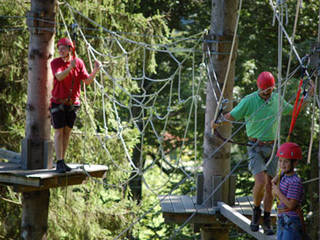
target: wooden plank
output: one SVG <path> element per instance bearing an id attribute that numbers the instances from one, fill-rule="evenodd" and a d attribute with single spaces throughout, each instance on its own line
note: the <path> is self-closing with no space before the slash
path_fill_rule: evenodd
<path id="1" fill-rule="evenodd" d="M 222 202 L 218 202 L 218 206 L 221 214 L 232 222 L 239 227 L 248 233 L 252 236 L 259 240 L 276 240 L 276 236 L 274 235 L 268 236 L 263 234 L 263 232 L 261 228 L 256 232 L 252 232 L 250 229 L 250 220 L 233 209 L 233 208 L 226 204 Z"/>
<path id="2" fill-rule="evenodd" d="M 66 185 L 67 181 L 64 179 L 69 179 L 69 185 L 80 184 L 86 179 L 90 177 L 104 177 L 108 168 L 102 165 L 91 165 L 71 164 L 67 164 L 73 168 L 72 171 L 64 173 L 59 173 L 54 170 L 56 169 L 48 169 L 26 170 L 21 169 L 17 168 L 13 169 L 9 163 L 9 167 L 5 167 L 1 169 L 0 174 L 0 183 L 11 185 L 15 185 L 16 189 L 30 189 L 30 191 L 36 188 L 39 190 L 44 189 Z M 17 187 L 17 185 L 22 185 L 21 188 Z M 29 186 L 29 188 L 26 187 Z"/>
<path id="3" fill-rule="evenodd" d="M 166 223 L 170 223 L 181 224 L 185 223 L 186 220 L 190 220 L 188 222 L 190 224 L 215 224 L 216 220 L 217 222 L 215 215 L 212 215 L 196 214 L 190 219 L 188 218 L 193 214 L 191 213 L 163 213 L 163 217 L 164 217 Z"/>
<path id="4" fill-rule="evenodd" d="M 158 196 L 162 210 L 163 213 L 173 213 L 174 211 L 172 204 L 170 200 L 169 195 L 161 195 L 159 196 Z"/>
<path id="5" fill-rule="evenodd" d="M 8 150 L 1 148 L 0 149 L 0 158 L 3 158 L 9 160 L 11 162 L 16 163 L 20 163 L 21 161 L 21 155 L 22 154 L 18 153 Z"/>
<path id="6" fill-rule="evenodd" d="M 171 202 L 175 213 L 184 213 L 186 212 L 184 207 L 182 203 L 181 197 L 180 196 L 176 196 L 173 195 L 169 196 L 169 198 Z"/>
<path id="7" fill-rule="evenodd" d="M 185 212 L 188 213 L 192 213 L 196 211 L 196 209 L 192 200 L 191 197 L 190 197 L 186 195 L 182 195 L 181 198 L 182 203 L 185 209 Z"/>
<path id="8" fill-rule="evenodd" d="M 41 186 L 39 178 L 27 178 L 23 176 L 15 175 L 13 175 L 9 173 L 1 173 L 0 176 L 0 183 L 10 185 L 14 184 L 25 185 L 36 187 L 40 187 Z"/>
<path id="9" fill-rule="evenodd" d="M 197 213 L 204 214 L 205 214 L 209 215 L 209 212 L 207 207 L 200 205 L 202 204 L 197 204 L 197 199 L 194 197 L 192 197 L 192 200 L 196 209 Z"/>
<path id="10" fill-rule="evenodd" d="M 21 165 L 19 163 L 5 162 L 0 162 L 0 173 L 3 172 L 9 171 L 12 170 L 16 170 L 21 168 Z"/>
<path id="11" fill-rule="evenodd" d="M 42 182 L 40 187 L 36 187 L 21 185 L 13 185 L 13 187 L 14 191 L 19 192 L 25 192 L 40 191 L 58 187 L 68 187 L 66 186 L 81 184 L 89 178 L 83 175 L 72 175 L 70 176 L 62 176 L 54 178 L 48 179 L 46 179 Z"/>
<path id="12" fill-rule="evenodd" d="M 197 183 L 196 199 L 197 200 L 196 203 L 200 205 L 201 203 L 202 205 L 203 200 L 203 196 L 204 182 L 204 178 L 203 173 L 198 173 L 197 176 L 197 181 L 196 185 Z"/>
<path id="13" fill-rule="evenodd" d="M 247 201 L 253 202 L 253 197 L 251 196 L 240 196 L 242 197 L 238 197 L 236 198 L 237 202 L 249 202 Z"/>
<path id="14" fill-rule="evenodd" d="M 228 180 L 229 188 L 228 203 L 231 207 L 232 206 L 235 204 L 235 199 L 236 183 L 236 175 L 231 175 L 229 179 Z"/>
<path id="15" fill-rule="evenodd" d="M 212 198 L 211 202 L 212 200 L 212 205 L 210 206 L 217 206 L 217 202 L 222 200 L 222 185 L 217 191 L 213 194 Z M 212 186 L 214 190 L 217 189 L 217 188 L 222 181 L 222 176 L 218 176 L 214 175 L 211 180 L 212 180 Z"/>

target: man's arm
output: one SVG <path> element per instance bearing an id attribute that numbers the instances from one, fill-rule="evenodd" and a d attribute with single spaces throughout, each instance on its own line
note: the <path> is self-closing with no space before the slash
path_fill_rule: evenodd
<path id="1" fill-rule="evenodd" d="M 55 75 L 55 76 L 58 81 L 62 81 L 63 80 L 68 76 L 70 72 L 76 65 L 76 61 L 74 58 L 70 63 L 69 67 L 65 69 L 65 70 L 61 72 L 57 72 Z"/>
<path id="2" fill-rule="evenodd" d="M 101 64 L 100 62 L 96 61 L 95 62 L 95 66 L 92 72 L 87 79 L 84 80 L 85 84 L 89 85 L 94 79 L 96 75 L 100 68 Z"/>
<path id="3" fill-rule="evenodd" d="M 228 123 L 228 121 L 233 121 L 235 120 L 230 113 L 229 111 L 228 113 L 224 114 L 223 117 L 223 121 L 219 122 L 215 122 L 213 119 L 211 122 L 211 126 L 214 130 L 215 129 L 226 123 Z"/>

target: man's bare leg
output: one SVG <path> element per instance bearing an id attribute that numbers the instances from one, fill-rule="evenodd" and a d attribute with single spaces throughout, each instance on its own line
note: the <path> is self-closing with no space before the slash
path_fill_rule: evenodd
<path id="1" fill-rule="evenodd" d="M 64 144 L 63 137 L 63 129 L 65 128 L 58 128 L 60 129 L 55 129 L 54 139 L 54 143 L 56 155 L 57 160 L 60 160 L 64 158 L 64 154 L 63 149 L 64 149 L 63 144 Z"/>
<path id="2" fill-rule="evenodd" d="M 71 133 L 71 131 L 72 129 L 67 126 L 63 128 L 63 160 L 65 157 L 66 151 L 68 146 Z"/>
<path id="3" fill-rule="evenodd" d="M 251 230 L 254 231 L 254 232 L 259 230 L 259 222 L 261 214 L 261 210 L 260 208 L 261 202 L 264 196 L 264 194 L 266 183 L 267 178 L 265 172 L 260 172 L 254 176 L 255 182 L 254 181 L 253 196 L 254 206 L 252 220 L 250 226 Z"/>
<path id="4" fill-rule="evenodd" d="M 263 224 L 262 226 L 266 235 L 273 235 L 274 233 L 274 232 L 271 226 L 271 220 L 270 216 L 272 207 L 273 200 L 272 187 L 271 181 L 272 179 L 271 177 L 267 175 L 266 178 L 267 179 L 266 184 L 264 198 L 264 211 Z"/>

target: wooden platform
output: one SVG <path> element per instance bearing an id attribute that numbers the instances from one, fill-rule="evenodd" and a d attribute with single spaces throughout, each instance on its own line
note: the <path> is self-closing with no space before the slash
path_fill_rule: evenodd
<path id="1" fill-rule="evenodd" d="M 237 198 L 235 202 L 235 206 L 231 207 L 225 203 L 219 202 L 217 207 L 213 208 L 205 208 L 200 205 L 196 204 L 196 198 L 184 195 L 180 196 L 166 195 L 158 196 L 165 221 L 166 223 L 170 223 L 183 224 L 194 213 L 194 217 L 188 222 L 194 224 L 207 224 L 214 223 L 217 217 L 222 215 L 237 226 L 245 231 L 257 239 L 270 240 L 276 240 L 276 235 L 268 236 L 264 235 L 262 228 L 257 232 L 252 232 L 249 227 L 251 220 L 249 219 L 252 215 L 252 197 L 243 197 Z M 272 210 L 271 216 L 274 224 L 276 219 L 276 214 L 275 210 Z"/>
<path id="2" fill-rule="evenodd" d="M 172 223 L 183 224 L 192 214 L 196 212 L 195 216 L 190 220 L 190 223 L 194 223 L 205 224 L 212 222 L 216 220 L 215 214 L 219 208 L 205 208 L 200 205 L 197 205 L 195 197 L 191 197 L 184 195 L 180 196 L 166 195 L 162 195 L 157 198 L 159 198 L 164 218 L 166 223 Z"/>
<path id="3" fill-rule="evenodd" d="M 6 163 L 2 162 L 0 165 L 0 184 L 9 185 L 13 186 L 14 190 L 18 192 L 23 192 L 38 191 L 56 187 L 60 187 L 65 186 L 79 184 L 86 180 L 90 177 L 103 177 L 108 169 L 106 166 L 100 165 L 92 165 L 72 164 L 68 164 L 72 169 L 72 171 L 64 173 L 58 173 L 53 169 L 24 170 L 21 167 L 19 163 L 11 163 L 13 162 Z"/>

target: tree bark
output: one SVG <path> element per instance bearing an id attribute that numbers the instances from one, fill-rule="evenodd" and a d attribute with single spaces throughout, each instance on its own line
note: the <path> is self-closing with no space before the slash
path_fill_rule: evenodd
<path id="1" fill-rule="evenodd" d="M 228 62 L 230 55 L 225 55 L 222 53 L 230 53 L 236 22 L 236 16 L 238 4 L 238 0 L 212 0 L 212 12 L 211 19 L 210 38 L 215 41 L 210 48 L 212 52 L 218 52 L 213 55 L 213 66 L 210 66 L 210 72 L 211 76 L 208 81 L 207 86 L 206 106 L 205 125 L 204 150 L 203 162 L 204 186 L 203 200 L 206 201 L 214 190 L 213 181 L 213 176 L 226 176 L 230 171 L 230 144 L 225 144 L 216 154 L 212 154 L 223 142 L 213 136 L 210 124 L 214 117 L 216 110 L 218 101 L 215 98 L 213 91 L 213 87 L 215 84 L 211 84 L 210 81 L 215 81 L 213 75 L 214 70 L 222 90 L 225 78 L 227 82 L 224 94 L 225 99 L 232 99 L 233 95 L 233 90 L 235 71 L 235 65 L 237 45 L 235 45 L 233 53 L 229 72 L 227 78 L 226 77 Z M 228 239 L 228 232 L 221 229 L 216 229 L 208 231 L 202 227 L 201 232 L 202 239 L 206 240 L 211 239 L 215 239 L 216 234 L 220 234 L 218 239 Z M 231 132 L 231 125 L 227 124 L 219 128 L 219 132 L 226 137 L 230 136 Z M 222 192 L 222 201 L 227 202 L 229 193 L 228 184 L 224 184 Z M 230 100 L 225 111 L 230 111 L 232 108 L 232 103 Z M 212 207 L 212 201 L 207 201 L 206 207 Z M 214 90 L 218 94 L 218 89 L 214 86 Z M 221 95 L 217 94 L 218 99 Z"/>
<path id="2" fill-rule="evenodd" d="M 49 62 L 53 55 L 55 20 L 55 12 L 56 0 L 31 0 L 31 10 L 27 15 L 27 24 L 30 32 L 30 36 L 28 60 L 29 64 L 28 81 L 28 97 L 26 109 L 26 120 L 25 137 L 22 148 L 22 154 L 25 164 L 25 168 L 32 169 L 43 168 L 48 165 L 50 154 L 50 129 L 49 100 L 51 93 L 53 79 Z M 27 240 L 47 239 L 46 231 L 47 231 L 48 210 L 49 206 L 49 190 L 41 191 L 27 193 L 23 193 L 22 204 L 21 238 Z"/>

